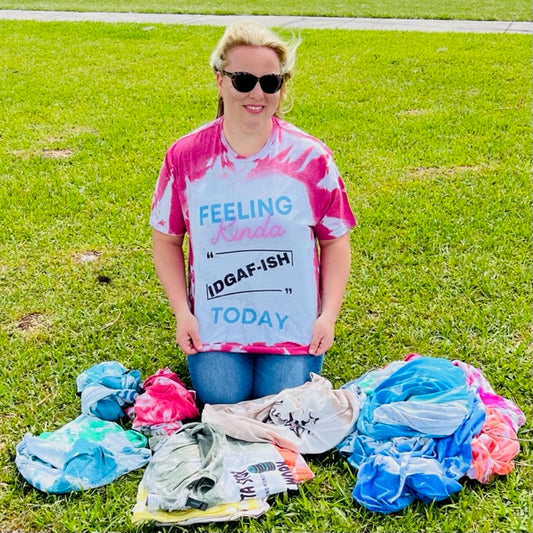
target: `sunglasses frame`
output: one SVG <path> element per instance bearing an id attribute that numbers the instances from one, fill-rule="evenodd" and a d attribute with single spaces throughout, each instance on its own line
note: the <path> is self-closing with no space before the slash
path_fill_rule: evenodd
<path id="1" fill-rule="evenodd" d="M 259 81 L 259 83 L 262 91 L 266 94 L 274 94 L 280 91 L 283 85 L 284 81 L 284 76 L 281 74 L 268 74 L 258 77 L 250 73 L 242 71 L 234 72 L 230 72 L 223 70 L 219 70 L 222 74 L 230 78 L 233 86 L 238 92 L 245 93 L 251 92 L 256 86 Z M 237 78 L 244 75 L 249 78 L 254 79 L 254 83 L 249 90 L 244 90 L 238 87 L 239 81 L 238 83 Z M 266 90 L 264 86 L 263 87 L 263 82 L 267 82 L 267 80 L 272 78 L 276 79 L 278 83 L 277 87 L 274 91 Z"/>

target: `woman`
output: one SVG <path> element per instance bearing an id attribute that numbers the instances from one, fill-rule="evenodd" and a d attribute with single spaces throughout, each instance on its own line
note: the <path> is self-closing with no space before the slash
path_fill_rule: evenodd
<path id="1" fill-rule="evenodd" d="M 288 46 L 273 32 L 251 21 L 228 27 L 211 57 L 219 95 L 218 118 L 176 141 L 168 150 L 157 182 L 152 208 L 153 252 L 156 271 L 177 319 L 176 341 L 186 355 L 192 383 L 200 403 L 234 403 L 275 393 L 308 381 L 310 372 L 320 373 L 325 352 L 333 345 L 334 329 L 350 270 L 350 245 L 348 232 L 355 223 L 342 182 L 329 150 L 319 141 L 280 118 L 287 80 L 291 77 L 296 46 Z M 184 235 L 188 234 L 188 277 L 185 268 Z"/>

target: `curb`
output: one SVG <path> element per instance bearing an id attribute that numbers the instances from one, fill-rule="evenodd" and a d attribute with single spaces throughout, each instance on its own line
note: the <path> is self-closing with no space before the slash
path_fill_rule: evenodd
<path id="1" fill-rule="evenodd" d="M 60 21 L 89 21 L 115 23 L 145 23 L 168 24 L 226 26 L 235 21 L 253 18 L 268 26 L 290 28 L 366 30 L 411 31 L 430 32 L 461 32 L 486 33 L 533 34 L 533 22 L 517 21 L 484 21 L 462 20 L 405 19 L 331 17 L 273 16 L 208 15 L 136 13 L 52 11 L 17 10 L 0 10 L 0 20 L 31 20 L 47 22 Z"/>

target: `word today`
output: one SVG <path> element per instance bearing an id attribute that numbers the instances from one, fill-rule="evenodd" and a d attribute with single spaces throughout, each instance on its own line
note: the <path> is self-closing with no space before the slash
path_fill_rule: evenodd
<path id="1" fill-rule="evenodd" d="M 218 324 L 223 322 L 227 324 L 234 324 L 238 323 L 249 326 L 253 325 L 260 326 L 265 326 L 282 330 L 284 329 L 285 324 L 289 318 L 288 314 L 283 316 L 276 312 L 273 313 L 267 310 L 261 311 L 257 311 L 251 308 L 238 309 L 237 307 L 212 307 L 213 319 L 214 324 Z"/>

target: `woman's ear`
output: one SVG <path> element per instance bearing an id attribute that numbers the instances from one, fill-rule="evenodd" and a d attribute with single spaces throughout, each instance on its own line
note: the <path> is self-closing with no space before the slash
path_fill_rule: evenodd
<path id="1" fill-rule="evenodd" d="M 224 76 L 221 72 L 217 71 L 216 74 L 216 82 L 218 90 L 218 93 L 221 98 L 222 95 L 221 93 L 222 89 L 222 84 Z"/>

